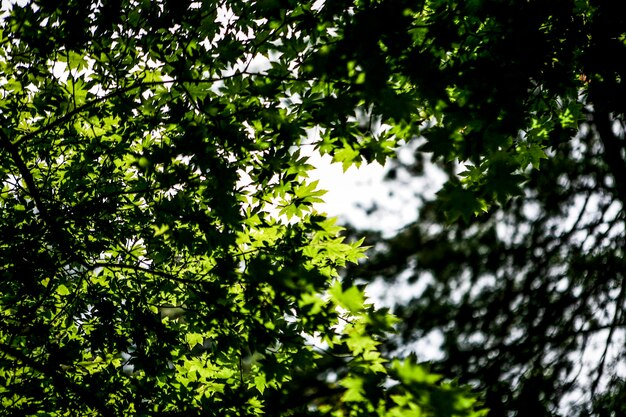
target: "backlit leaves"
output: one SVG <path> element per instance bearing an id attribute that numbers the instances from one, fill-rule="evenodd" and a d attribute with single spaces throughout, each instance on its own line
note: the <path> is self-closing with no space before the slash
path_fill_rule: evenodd
<path id="1" fill-rule="evenodd" d="M 394 381 L 388 359 L 378 350 L 382 339 L 393 329 L 394 317 L 368 303 L 363 289 L 341 278 L 342 268 L 363 258 L 362 241 L 346 241 L 334 221 L 315 211 L 325 192 L 307 177 L 311 166 L 298 150 L 311 132 L 320 132 L 312 146 L 348 167 L 367 161 L 384 161 L 398 142 L 418 132 L 412 113 L 416 101 L 402 77 L 396 80 L 384 66 L 386 51 L 395 48 L 387 36 L 370 61 L 332 68 L 331 59 L 346 57 L 344 49 L 333 46 L 353 28 L 365 33 L 366 24 L 354 20 L 363 4 L 269 1 L 255 2 L 123 1 L 97 2 L 32 2 L 13 4 L 3 17 L 0 45 L 0 209 L 0 263 L 0 396 L 2 410 L 14 415 L 259 415 L 387 415 L 398 407 L 390 395 L 405 397 L 402 407 L 429 412 L 428 403 L 412 392 L 410 379 Z M 408 16 L 386 4 L 385 16 Z M 447 390 L 437 380 L 428 389 Z M 458 415 L 469 415 L 471 403 Z"/>

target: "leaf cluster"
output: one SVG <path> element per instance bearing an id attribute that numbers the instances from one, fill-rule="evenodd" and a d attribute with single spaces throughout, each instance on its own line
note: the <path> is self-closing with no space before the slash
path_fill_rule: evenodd
<path id="1" fill-rule="evenodd" d="M 363 257 L 360 241 L 345 241 L 334 222 L 313 208 L 324 193 L 306 175 L 311 167 L 298 151 L 309 131 L 323 132 L 313 146 L 349 166 L 363 160 L 381 160 L 391 151 L 396 139 L 374 135 L 354 115 L 372 107 L 369 96 L 358 93 L 368 80 L 348 69 L 347 73 L 320 72 L 315 63 L 342 37 L 354 14 L 348 3 L 277 1 L 173 1 L 116 0 L 95 2 L 70 0 L 61 2 L 39 1 L 12 4 L 0 21 L 0 188 L 0 407 L 3 415 L 128 415 L 243 416 L 260 414 L 357 416 L 372 415 L 481 415 L 475 394 L 432 377 L 413 361 L 389 361 L 379 349 L 395 319 L 366 303 L 363 289 L 339 278 L 339 270 Z M 337 360 L 341 374 L 330 378 Z"/>

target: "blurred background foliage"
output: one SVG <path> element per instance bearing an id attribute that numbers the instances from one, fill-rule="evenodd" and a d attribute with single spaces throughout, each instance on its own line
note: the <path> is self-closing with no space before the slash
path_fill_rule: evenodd
<path id="1" fill-rule="evenodd" d="M 624 400 L 626 303 L 624 206 L 626 202 L 625 82 L 626 24 L 619 2 L 558 1 L 554 2 L 471 1 L 463 2 L 429 2 L 431 19 L 415 29 L 425 41 L 410 75 L 435 115 L 421 125 L 421 146 L 411 162 L 392 161 L 386 175 L 391 186 L 407 187 L 401 179 L 423 177 L 427 166 L 436 165 L 448 180 L 435 198 L 426 198 L 417 191 L 416 220 L 391 236 L 378 231 L 352 230 L 355 236 L 364 236 L 371 247 L 368 260 L 347 273 L 354 281 L 383 282 L 412 297 L 391 303 L 400 320 L 398 336 L 385 345 L 389 351 L 412 351 L 425 340 L 441 341 L 438 354 L 416 351 L 419 358 L 430 359 L 433 369 L 476 384 L 486 392 L 486 403 L 493 417 L 519 415 L 548 416 L 624 415 Z M 425 61 L 429 54 L 443 59 Z"/>

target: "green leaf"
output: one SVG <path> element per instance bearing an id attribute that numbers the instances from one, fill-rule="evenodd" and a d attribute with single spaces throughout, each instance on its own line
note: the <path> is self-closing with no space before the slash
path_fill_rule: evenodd
<path id="1" fill-rule="evenodd" d="M 343 291 L 341 282 L 336 281 L 330 289 L 329 293 L 338 304 L 352 313 L 357 313 L 363 310 L 365 298 L 363 291 L 355 286 L 350 286 L 347 290 Z"/>
<path id="2" fill-rule="evenodd" d="M 340 381 L 340 385 L 341 385 L 347 389 L 342 396 L 342 401 L 347 402 L 363 402 L 365 399 L 364 395 L 365 393 L 363 386 L 364 381 L 360 378 L 356 377 L 347 377 Z"/>
<path id="3" fill-rule="evenodd" d="M 62 284 L 58 286 L 56 290 L 56 293 L 62 296 L 66 296 L 70 294 L 70 290 L 64 285 Z"/>
<path id="4" fill-rule="evenodd" d="M 333 162 L 341 162 L 344 173 L 350 166 L 354 165 L 358 166 L 359 164 L 360 155 L 358 151 L 351 148 L 351 147 L 346 146 L 336 151 L 333 155 Z"/>
<path id="5" fill-rule="evenodd" d="M 186 343 L 192 348 L 193 348 L 197 345 L 202 345 L 204 342 L 204 336 L 198 333 L 187 333 L 185 337 Z"/>
<path id="6" fill-rule="evenodd" d="M 451 221 L 461 218 L 467 221 L 484 212 L 487 212 L 488 208 L 486 201 L 477 195 L 474 191 L 464 188 L 459 184 L 453 184 L 447 183 L 442 190 L 438 192 L 438 197 L 443 206 L 443 210 Z"/>
<path id="7" fill-rule="evenodd" d="M 254 377 L 254 385 L 261 394 L 263 394 L 267 385 L 266 379 L 264 374 L 260 374 Z"/>

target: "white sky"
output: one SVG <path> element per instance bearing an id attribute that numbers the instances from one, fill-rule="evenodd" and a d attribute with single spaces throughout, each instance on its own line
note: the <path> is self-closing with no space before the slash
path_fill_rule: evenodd
<path id="1" fill-rule="evenodd" d="M 386 236 L 390 236 L 416 219 L 419 200 L 416 195 L 431 197 L 443 186 L 444 176 L 433 167 L 427 165 L 425 178 L 411 178 L 399 171 L 399 180 L 403 183 L 400 187 L 398 182 L 385 182 L 383 178 L 388 169 L 376 162 L 369 164 L 364 163 L 358 168 L 354 166 L 343 172 L 341 163 L 332 163 L 330 155 L 319 156 L 318 152 L 307 150 L 305 146 L 301 153 L 309 156 L 309 162 L 317 168 L 309 174 L 312 180 L 319 180 L 319 188 L 329 191 L 323 197 L 325 203 L 316 205 L 317 209 L 326 213 L 332 217 L 338 217 L 343 224 L 347 222 L 359 228 L 381 231 Z M 412 143 L 401 148 L 398 155 L 399 159 L 406 162 L 412 161 L 416 143 Z M 381 209 L 369 216 L 364 211 L 375 203 Z"/>

